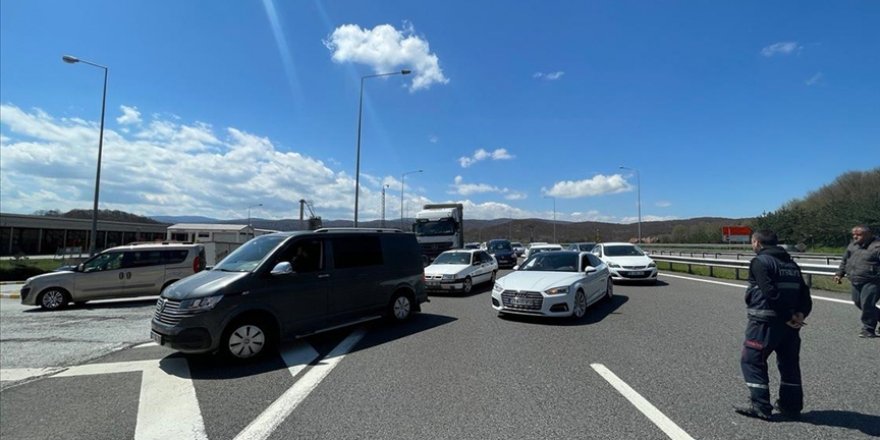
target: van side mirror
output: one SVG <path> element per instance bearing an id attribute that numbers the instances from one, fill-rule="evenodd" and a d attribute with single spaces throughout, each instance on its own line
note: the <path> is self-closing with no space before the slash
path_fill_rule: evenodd
<path id="1" fill-rule="evenodd" d="M 284 262 L 280 262 L 276 264 L 270 273 L 272 275 L 281 275 L 293 273 L 291 262 Z"/>

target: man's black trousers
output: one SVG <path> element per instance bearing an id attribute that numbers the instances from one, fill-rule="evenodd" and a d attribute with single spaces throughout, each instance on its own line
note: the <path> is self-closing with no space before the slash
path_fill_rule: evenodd
<path id="1" fill-rule="evenodd" d="M 766 414 L 770 414 L 772 410 L 770 395 L 767 361 L 771 353 L 775 353 L 781 380 L 779 388 L 779 406 L 782 411 L 799 412 L 803 409 L 803 395 L 799 357 L 801 342 L 798 329 L 794 329 L 781 322 L 765 323 L 750 320 L 747 326 L 745 340 L 742 352 L 741 363 L 744 378 L 750 392 L 750 397 L 754 407 Z"/>

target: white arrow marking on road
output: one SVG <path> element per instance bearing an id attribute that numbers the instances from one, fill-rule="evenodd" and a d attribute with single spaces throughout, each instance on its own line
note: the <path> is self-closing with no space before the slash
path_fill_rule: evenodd
<path id="1" fill-rule="evenodd" d="M 185 439 L 208 440 L 187 361 L 182 358 L 167 358 L 160 360 L 152 360 L 114 363 L 92 364 L 73 367 L 52 377 L 67 377 L 128 372 L 142 372 L 142 377 L 135 435 L 135 440 L 152 440 Z"/>
<path id="2" fill-rule="evenodd" d="M 679 427 L 671 420 L 662 413 L 648 401 L 624 382 L 602 364 L 595 363 L 590 366 L 616 389 L 640 411 L 667 435 L 670 439 L 677 440 L 695 440 L 691 436 Z"/>
<path id="3" fill-rule="evenodd" d="M 235 440 L 266 440 L 293 411 L 318 385 L 366 333 L 363 329 L 358 329 L 344 340 L 317 365 L 315 365 L 305 374 L 300 379 L 242 431 L 236 436 Z M 309 355 L 307 351 L 299 354 L 294 353 L 284 358 L 292 374 L 298 373 L 305 365 L 295 364 L 291 366 L 291 362 L 299 362 Z"/>

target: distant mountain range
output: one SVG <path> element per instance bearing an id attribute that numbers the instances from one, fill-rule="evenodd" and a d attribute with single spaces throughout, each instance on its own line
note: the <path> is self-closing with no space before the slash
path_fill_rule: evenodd
<path id="1" fill-rule="evenodd" d="M 638 237 L 638 223 L 625 224 L 594 222 L 579 222 L 557 221 L 554 227 L 553 220 L 537 219 L 505 219 L 486 220 L 465 219 L 465 242 L 480 242 L 495 238 L 506 238 L 516 241 L 530 242 L 535 241 L 560 242 L 560 243 L 586 241 L 630 241 Z M 731 225 L 751 225 L 754 219 L 750 218 L 738 219 L 710 217 L 688 219 L 647 222 L 641 223 L 641 235 L 644 241 L 688 242 L 694 240 L 701 242 L 721 242 L 721 227 Z M 164 223 L 200 223 L 247 224 L 248 219 L 228 219 L 224 220 L 198 216 L 152 216 L 151 218 Z M 302 225 L 298 219 L 269 220 L 253 217 L 250 221 L 255 228 L 283 231 L 307 229 L 307 225 Z M 324 220 L 323 227 L 353 227 L 353 222 L 348 220 Z M 382 228 L 381 220 L 360 222 L 359 227 L 372 228 Z M 400 228 L 400 220 L 386 220 L 385 228 Z M 405 219 L 403 230 L 409 230 L 414 219 Z"/>

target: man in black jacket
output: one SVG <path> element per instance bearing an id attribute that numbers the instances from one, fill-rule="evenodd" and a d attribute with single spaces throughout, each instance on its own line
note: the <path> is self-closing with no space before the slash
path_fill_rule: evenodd
<path id="1" fill-rule="evenodd" d="M 839 268 L 834 277 L 834 281 L 840 285 L 843 275 L 849 276 L 852 287 L 852 299 L 856 307 L 860 309 L 862 326 L 859 336 L 863 338 L 872 338 L 876 337 L 875 329 L 880 318 L 880 314 L 876 306 L 880 297 L 880 239 L 875 238 L 869 228 L 863 224 L 852 228 L 853 242 L 847 247 Z"/>
<path id="2" fill-rule="evenodd" d="M 773 407 L 770 402 L 770 394 L 767 359 L 775 351 L 781 379 L 776 407 L 785 418 L 798 418 L 803 407 L 803 395 L 799 358 L 801 341 L 798 333 L 812 307 L 809 287 L 804 282 L 800 268 L 786 251 L 777 246 L 778 239 L 774 231 L 762 230 L 752 234 L 752 246 L 757 255 L 749 264 L 749 284 L 745 297 L 748 319 L 744 345 L 742 350 L 741 365 L 745 381 L 750 393 L 750 405 L 735 408 L 737 413 L 765 420 L 770 420 Z"/>

